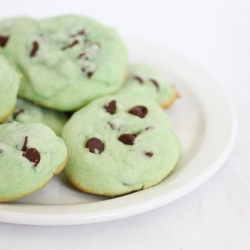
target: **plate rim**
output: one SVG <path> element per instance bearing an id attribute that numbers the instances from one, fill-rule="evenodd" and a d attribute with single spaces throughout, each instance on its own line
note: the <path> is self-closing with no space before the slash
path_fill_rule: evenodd
<path id="1" fill-rule="evenodd" d="M 84 212 L 85 208 L 89 208 L 96 202 L 88 204 L 46 205 L 18 204 L 2 203 L 0 205 L 0 222 L 19 224 L 36 225 L 70 225 L 85 224 L 108 221 L 119 219 L 146 212 L 167 204 L 184 196 L 197 188 L 215 174 L 226 161 L 234 146 L 237 136 L 238 125 L 236 111 L 229 97 L 213 79 L 203 70 L 182 56 L 161 46 L 135 38 L 128 37 L 124 41 L 129 41 L 135 44 L 139 44 L 143 43 L 145 47 L 150 47 L 171 55 L 174 56 L 177 61 L 179 60 L 204 76 L 220 91 L 220 95 L 224 98 L 224 103 L 228 109 L 231 117 L 231 134 L 228 135 L 228 142 L 219 156 L 206 170 L 194 178 L 170 192 L 158 196 L 152 199 L 146 200 L 142 202 L 126 205 L 116 208 L 112 207 L 115 199 L 97 202 L 97 203 L 102 202 L 109 206 L 101 212 L 100 211 Z M 62 209 L 61 213 L 57 213 L 58 206 L 71 207 L 75 212 L 67 213 L 67 209 Z M 115 198 L 125 203 L 129 196 L 134 195 L 132 194 L 123 197 Z M 37 208 L 43 208 L 43 213 L 39 212 Z M 50 208 L 51 212 L 48 211 Z"/>

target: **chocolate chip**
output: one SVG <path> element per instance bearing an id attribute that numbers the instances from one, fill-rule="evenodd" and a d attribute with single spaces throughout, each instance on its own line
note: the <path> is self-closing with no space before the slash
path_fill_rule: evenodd
<path id="1" fill-rule="evenodd" d="M 27 149 L 28 136 L 25 136 L 25 138 L 23 146 L 21 150 L 22 151 L 26 151 Z"/>
<path id="2" fill-rule="evenodd" d="M 71 37 L 75 37 L 81 35 L 85 35 L 85 30 L 81 30 L 79 31 L 75 34 L 71 35 Z"/>
<path id="3" fill-rule="evenodd" d="M 93 137 L 94 138 L 90 138 L 86 143 L 86 148 L 88 148 L 91 153 L 99 154 L 103 152 L 104 148 L 104 145 L 102 141 L 98 139 Z"/>
<path id="4" fill-rule="evenodd" d="M 40 153 L 34 148 L 30 148 L 26 150 L 23 154 L 23 156 L 29 160 L 29 161 L 34 163 L 34 167 L 38 165 L 40 161 Z"/>
<path id="5" fill-rule="evenodd" d="M 91 78 L 92 76 L 95 72 L 94 71 L 92 72 L 90 71 L 86 73 L 86 69 L 85 68 L 81 68 L 82 72 L 85 72 L 88 78 Z"/>
<path id="6" fill-rule="evenodd" d="M 87 77 L 90 78 L 91 78 L 94 73 L 95 72 L 87 72 Z"/>
<path id="7" fill-rule="evenodd" d="M 35 42 L 34 40 L 32 49 L 30 53 L 30 57 L 34 57 L 36 55 L 37 51 L 39 48 L 39 44 L 36 40 Z"/>
<path id="8" fill-rule="evenodd" d="M 116 111 L 116 102 L 117 101 L 113 100 L 106 105 L 104 107 L 108 113 L 110 113 L 112 116 Z"/>
<path id="9" fill-rule="evenodd" d="M 77 58 L 78 59 L 80 59 L 86 55 L 86 53 L 80 53 Z"/>
<path id="10" fill-rule="evenodd" d="M 143 82 L 142 78 L 138 77 L 140 76 L 134 76 L 135 81 L 136 79 L 141 85 Z"/>
<path id="11" fill-rule="evenodd" d="M 7 44 L 9 37 L 7 36 L 1 36 L 0 34 L 0 45 L 1 47 L 5 47 L 6 43 Z"/>
<path id="12" fill-rule="evenodd" d="M 123 134 L 117 139 L 120 141 L 124 144 L 127 145 L 133 145 L 134 143 L 134 141 L 136 137 L 136 135 L 132 134 Z"/>
<path id="13" fill-rule="evenodd" d="M 0 154 L 2 154 L 4 152 L 1 148 L 0 150 Z"/>
<path id="14" fill-rule="evenodd" d="M 141 118 L 144 118 L 148 112 L 148 109 L 144 106 L 137 106 L 129 110 L 129 113 L 133 115 L 137 116 Z"/>
<path id="15" fill-rule="evenodd" d="M 151 152 L 145 152 L 145 155 L 149 157 L 152 157 L 153 155 L 153 153 Z"/>
<path id="16" fill-rule="evenodd" d="M 112 130 L 116 130 L 116 126 L 110 122 L 108 122 L 109 125 Z"/>
<path id="17" fill-rule="evenodd" d="M 13 118 L 16 119 L 16 118 L 19 114 L 24 113 L 24 109 L 19 109 L 18 111 L 13 114 Z"/>
<path id="18" fill-rule="evenodd" d="M 153 79 L 150 79 L 150 80 L 156 88 L 158 92 L 159 88 L 159 85 L 157 81 Z"/>
<path id="19" fill-rule="evenodd" d="M 80 42 L 78 40 L 75 40 L 70 44 L 61 49 L 64 50 L 65 50 L 74 46 Z"/>
<path id="20" fill-rule="evenodd" d="M 85 35 L 85 31 L 84 30 L 80 30 L 78 33 L 78 35 Z"/>

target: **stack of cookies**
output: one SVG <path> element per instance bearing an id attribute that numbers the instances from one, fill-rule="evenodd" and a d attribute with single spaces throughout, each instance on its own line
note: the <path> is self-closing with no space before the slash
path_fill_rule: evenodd
<path id="1" fill-rule="evenodd" d="M 105 26 L 87 17 L 71 15 L 67 15 L 39 20 L 23 17 L 4 20 L 0 22 L 0 98 L 0 157 L 0 202 L 15 200 L 35 192 L 47 184 L 54 175 L 60 173 L 63 169 L 70 182 L 77 188 L 85 192 L 112 197 L 129 193 L 150 187 L 162 181 L 173 169 L 179 161 L 181 150 L 180 142 L 172 130 L 171 123 L 163 109 L 172 105 L 178 94 L 173 87 L 159 74 L 149 66 L 139 63 L 129 65 L 127 50 L 122 40 L 114 29 Z"/>

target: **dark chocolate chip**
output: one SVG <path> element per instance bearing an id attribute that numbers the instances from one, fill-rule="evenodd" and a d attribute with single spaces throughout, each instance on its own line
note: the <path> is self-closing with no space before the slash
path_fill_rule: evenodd
<path id="1" fill-rule="evenodd" d="M 148 113 L 148 109 L 144 106 L 137 106 L 129 110 L 129 113 L 133 115 L 137 116 L 141 118 L 144 118 L 147 114 Z"/>
<path id="2" fill-rule="evenodd" d="M 28 136 L 25 136 L 25 138 L 23 146 L 21 150 L 22 151 L 26 151 L 27 149 Z"/>
<path id="3" fill-rule="evenodd" d="M 95 72 L 87 72 L 87 77 L 90 78 L 91 78 L 94 73 Z"/>
<path id="4" fill-rule="evenodd" d="M 109 113 L 112 115 L 116 112 L 116 102 L 117 101 L 113 100 L 106 105 L 103 107 L 107 110 L 105 111 Z"/>
<path id="5" fill-rule="evenodd" d="M 149 157 L 152 157 L 153 155 L 153 153 L 151 152 L 145 152 L 145 155 Z"/>
<path id="6" fill-rule="evenodd" d="M 30 57 L 34 57 L 36 54 L 39 48 L 39 44 L 36 40 L 35 42 L 34 40 L 32 49 L 30 53 Z"/>
<path id="7" fill-rule="evenodd" d="M 80 42 L 78 40 L 75 40 L 70 44 L 61 49 L 64 50 L 65 50 L 74 46 Z"/>
<path id="8" fill-rule="evenodd" d="M 40 159 L 41 157 L 39 152 L 34 148 L 30 148 L 26 150 L 23 154 L 23 156 L 29 160 L 29 161 L 34 163 L 34 167 L 38 165 L 40 161 Z"/>
<path id="9" fill-rule="evenodd" d="M 150 79 L 150 80 L 156 88 L 158 92 L 159 88 L 159 85 L 157 81 L 153 79 Z"/>
<path id="10" fill-rule="evenodd" d="M 136 79 L 141 85 L 143 82 L 142 78 L 138 77 L 140 76 L 134 76 L 135 81 Z"/>
<path id="11" fill-rule="evenodd" d="M 136 135 L 130 134 L 123 134 L 117 139 L 120 141 L 124 144 L 127 145 L 133 145 L 134 143 L 134 141 L 136 137 Z"/>
<path id="12" fill-rule="evenodd" d="M 116 126 L 110 122 L 108 122 L 109 125 L 112 130 L 116 130 Z"/>
<path id="13" fill-rule="evenodd" d="M 86 148 L 88 148 L 91 153 L 94 153 L 99 154 L 103 152 L 104 150 L 104 145 L 102 141 L 96 138 L 90 138 L 86 143 Z"/>
<path id="14" fill-rule="evenodd" d="M 7 44 L 9 37 L 7 36 L 1 36 L 0 34 L 0 45 L 1 47 L 5 47 L 6 43 Z"/>
<path id="15" fill-rule="evenodd" d="M 19 109 L 18 111 L 13 114 L 13 118 L 16 119 L 16 118 L 19 114 L 24 113 L 24 109 Z"/>
<path id="16" fill-rule="evenodd" d="M 80 30 L 78 33 L 78 35 L 85 35 L 85 30 Z"/>
<path id="17" fill-rule="evenodd" d="M 85 30 L 81 30 L 79 31 L 75 34 L 71 35 L 71 37 L 75 37 L 81 35 L 85 35 Z"/>
<path id="18" fill-rule="evenodd" d="M 92 76 L 95 72 L 94 71 L 92 72 L 90 71 L 88 72 L 87 73 L 85 68 L 81 68 L 82 72 L 85 72 L 88 78 L 91 78 Z"/>
<path id="19" fill-rule="evenodd" d="M 86 55 L 86 53 L 82 52 L 84 53 L 80 53 L 77 58 L 78 59 L 80 59 Z"/>
<path id="20" fill-rule="evenodd" d="M 0 150 L 0 154 L 2 154 L 4 152 L 1 148 Z"/>

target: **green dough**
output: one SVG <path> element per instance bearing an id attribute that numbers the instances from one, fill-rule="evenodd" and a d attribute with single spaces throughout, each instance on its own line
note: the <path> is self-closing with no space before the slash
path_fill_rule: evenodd
<path id="1" fill-rule="evenodd" d="M 5 119 L 13 112 L 17 97 L 17 95 L 19 84 L 19 79 L 18 75 L 15 71 L 8 63 L 6 59 L 1 55 L 0 56 L 0 123 Z"/>
<path id="2" fill-rule="evenodd" d="M 180 142 L 176 136 L 172 131 L 170 120 L 163 110 L 153 101 L 148 99 L 132 97 L 129 95 L 111 95 L 96 100 L 82 109 L 76 112 L 66 124 L 63 131 L 63 136 L 69 151 L 69 162 L 65 170 L 66 175 L 75 187 L 86 192 L 108 196 L 115 196 L 150 187 L 158 183 L 167 176 L 176 165 L 180 157 L 181 151 Z M 145 115 L 143 119 L 141 114 Z"/>
<path id="3" fill-rule="evenodd" d="M 140 63 L 135 63 L 130 66 L 130 74 L 127 80 L 124 84 L 121 89 L 119 89 L 117 93 L 126 94 L 130 94 L 136 97 L 146 97 L 156 101 L 159 105 L 165 108 L 169 107 L 174 101 L 178 95 L 177 93 L 171 84 L 167 82 L 165 78 L 152 68 L 150 66 Z"/>
<path id="4" fill-rule="evenodd" d="M 29 22 L 18 26 L 14 31 L 5 48 L 4 53 L 21 73 L 23 76 L 20 86 L 19 95 L 24 98 L 50 108 L 62 111 L 72 111 L 80 108 L 97 98 L 117 91 L 126 78 L 128 69 L 127 52 L 124 44 L 114 29 L 106 27 L 99 23 L 89 18 L 73 15 L 68 15 Z"/>
<path id="5" fill-rule="evenodd" d="M 0 125 L 0 202 L 14 200 L 30 194 L 45 186 L 55 174 L 57 174 L 62 170 L 66 163 L 67 157 L 67 149 L 65 143 L 61 138 L 56 136 L 54 132 L 47 126 L 39 123 L 27 124 L 23 124 L 15 122 L 12 122 Z"/>
<path id="6" fill-rule="evenodd" d="M 61 136 L 62 131 L 63 127 L 67 121 L 68 120 L 65 114 L 60 112 L 41 107 L 23 99 L 18 98 L 16 104 L 14 113 L 9 117 L 7 118 L 5 122 L 14 121 L 12 120 L 22 123 L 26 124 L 29 123 L 41 123 L 45 124 L 51 128 L 57 135 Z"/>
<path id="7" fill-rule="evenodd" d="M 3 48 L 4 48 L 8 41 L 10 36 L 11 36 L 13 29 L 18 25 L 23 22 L 27 22 L 31 20 L 33 20 L 27 17 L 16 17 L 14 18 L 10 18 L 4 19 L 0 21 L 0 53 Z"/>

